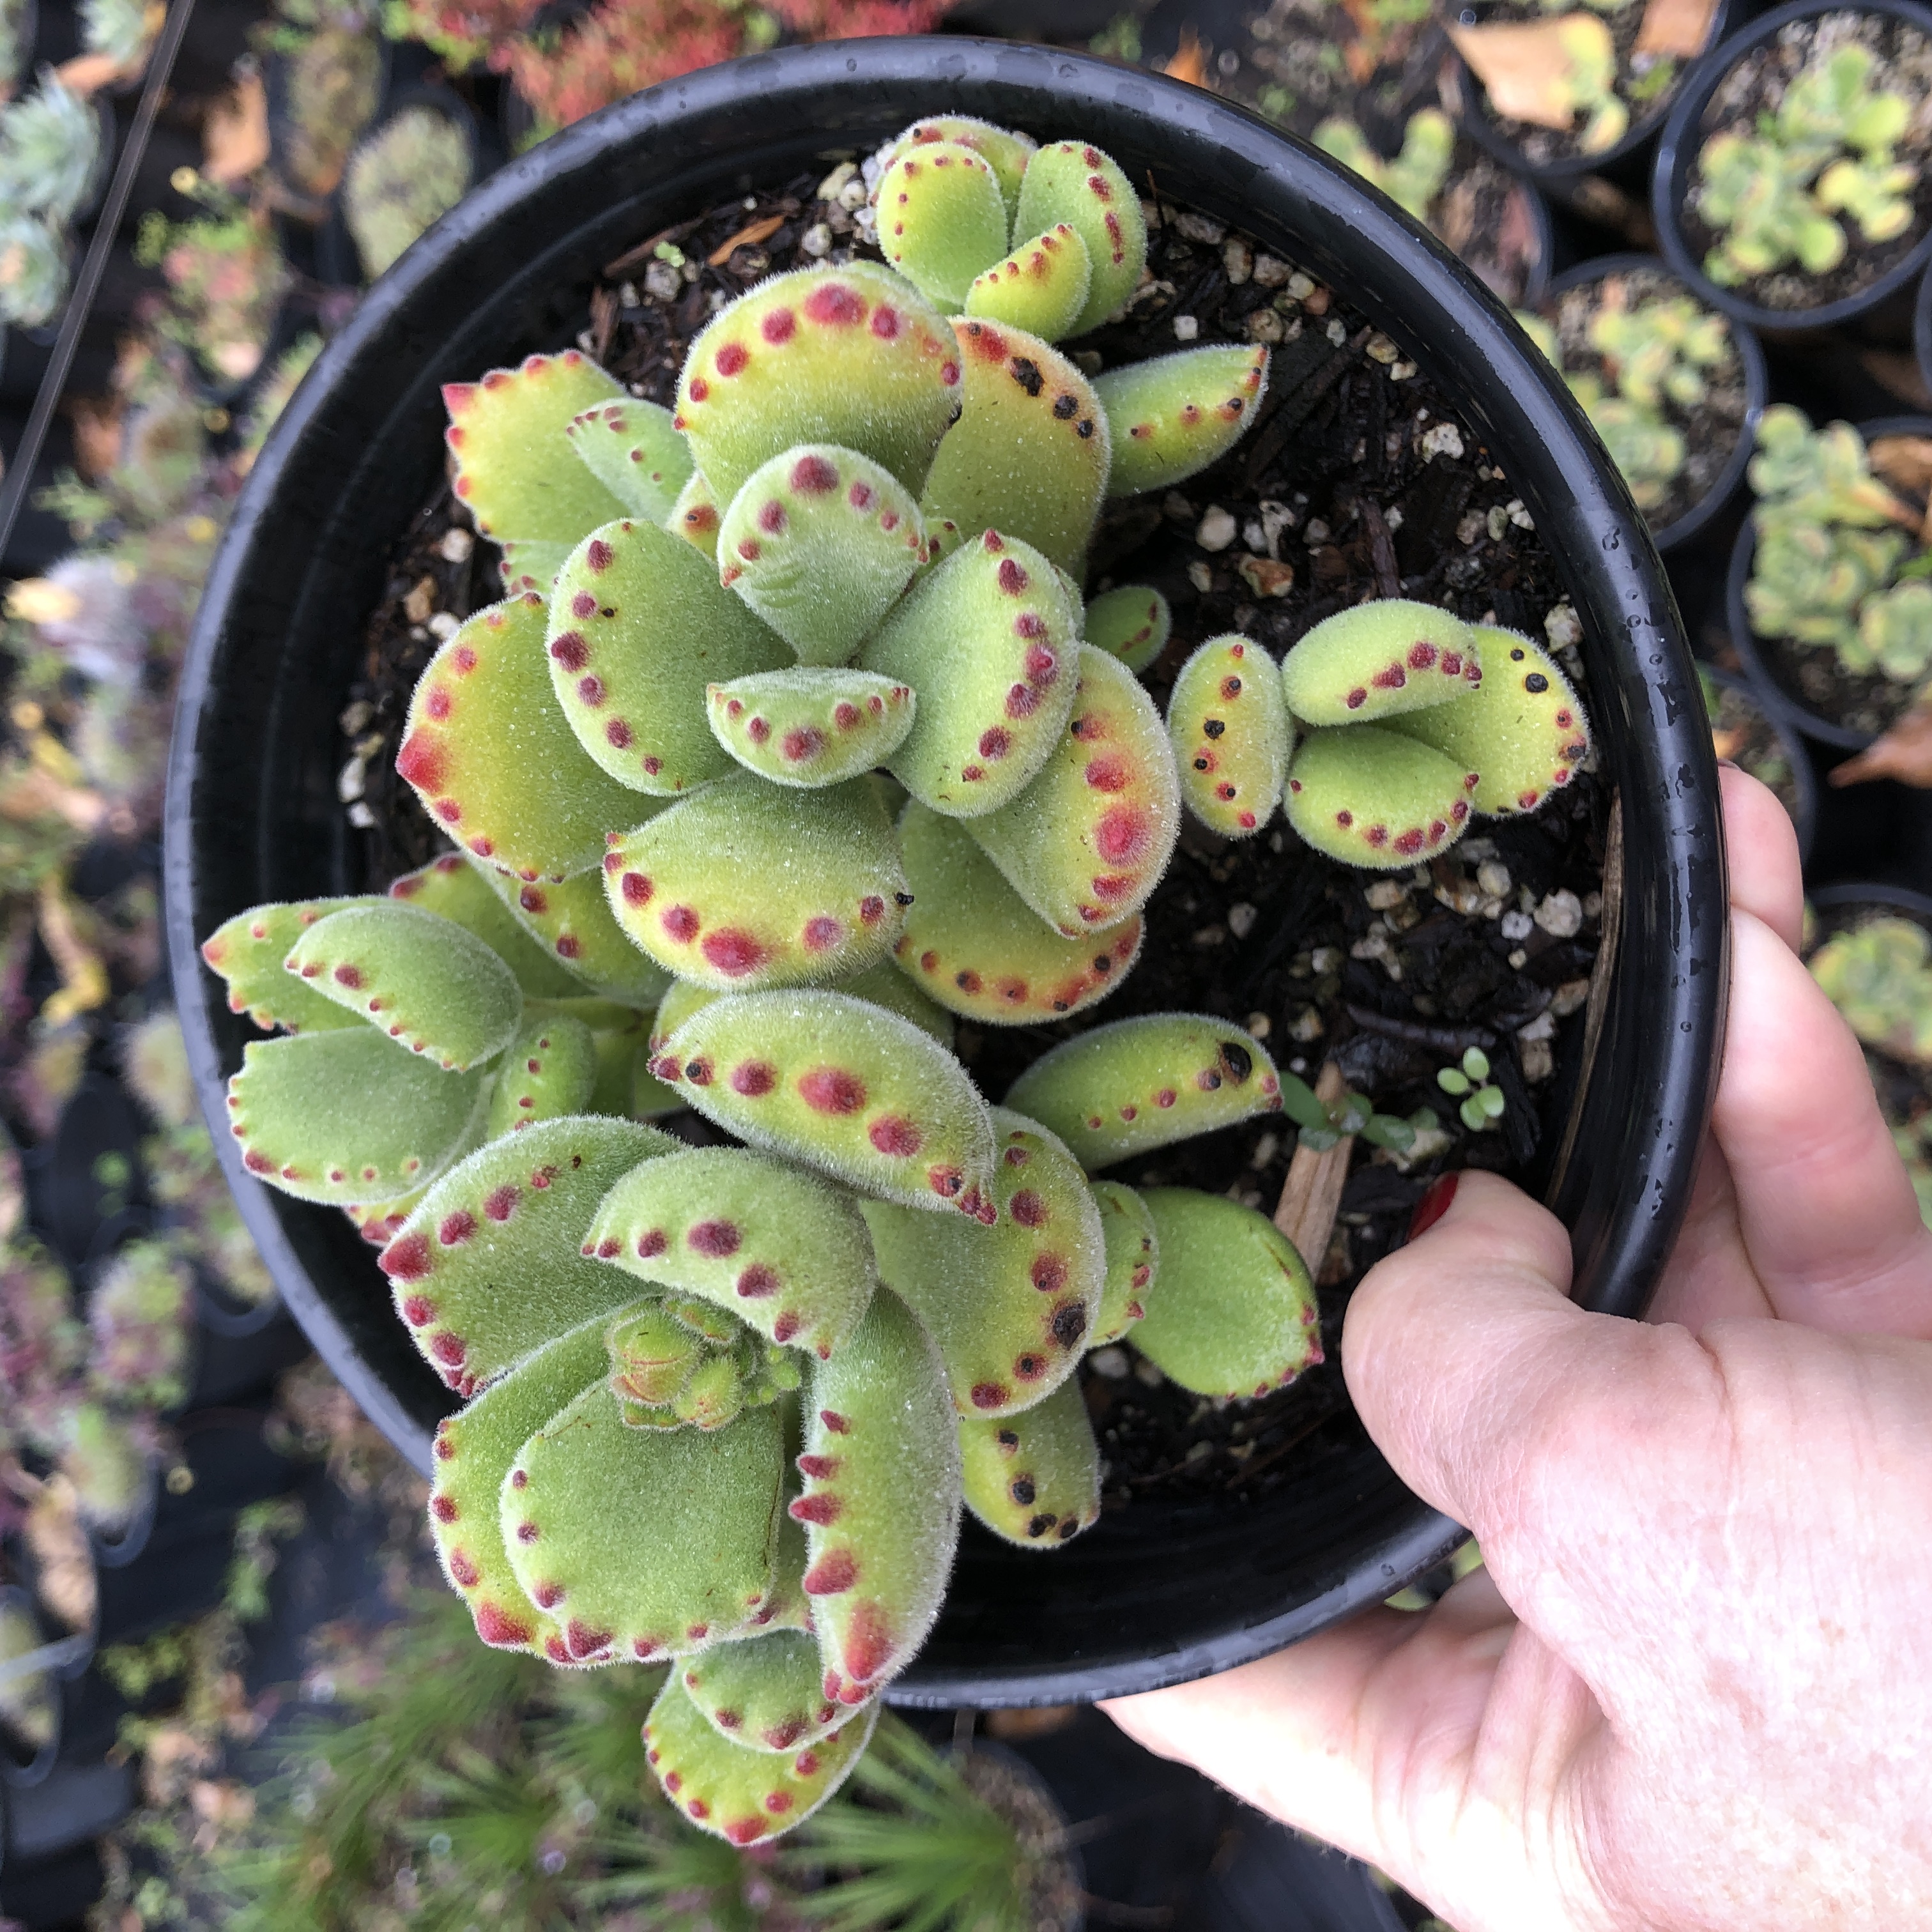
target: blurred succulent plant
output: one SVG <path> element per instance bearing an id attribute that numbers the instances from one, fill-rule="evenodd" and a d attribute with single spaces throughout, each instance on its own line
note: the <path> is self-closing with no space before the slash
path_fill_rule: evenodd
<path id="1" fill-rule="evenodd" d="M 1870 472 L 1868 452 L 1855 429 L 1840 422 L 1815 432 L 1801 411 L 1779 404 L 1765 411 L 1748 476 L 1759 500 L 1753 514 L 1757 532 L 1751 576 L 1744 595 L 1753 627 L 1761 635 L 1832 647 L 1842 667 L 1853 676 L 1874 674 L 1915 682 L 1932 666 L 1932 592 L 1920 582 L 1894 583 L 1922 519 Z"/>
<path id="2" fill-rule="evenodd" d="M 136 74 L 144 64 L 165 16 L 165 8 L 157 0 L 81 0 L 82 41 L 88 52 L 106 57 L 122 77 Z"/>
<path id="3" fill-rule="evenodd" d="M 463 131 L 449 116 L 426 104 L 406 107 L 386 123 L 357 150 L 349 163 L 344 192 L 344 214 L 366 272 L 372 279 L 386 272 L 410 244 L 458 203 L 469 187 L 472 172 L 469 143 Z"/>
<path id="4" fill-rule="evenodd" d="M 26 42 L 28 0 L 0 0 L 0 103 L 12 98 L 30 51 Z"/>
<path id="5" fill-rule="evenodd" d="M 382 72 L 382 50 L 372 33 L 361 24 L 331 23 L 304 35 L 286 57 L 286 132 L 285 162 L 292 187 L 304 195 L 320 197 L 332 194 L 340 184 L 352 150 L 380 106 Z"/>
<path id="6" fill-rule="evenodd" d="M 1874 56 L 1861 45 L 1840 45 L 1804 68 L 1788 82 L 1779 107 L 1752 132 L 1729 129 L 1706 141 L 1697 158 L 1692 196 L 1697 212 L 1722 237 L 1706 256 L 1704 270 L 1720 286 L 1737 286 L 1794 262 L 1808 275 L 1827 274 L 1845 259 L 1849 242 L 1838 215 L 1848 216 L 1868 243 L 1882 243 L 1904 234 L 1912 224 L 1917 167 L 1895 161 L 1893 152 L 1910 118 L 1907 97 L 1871 86 Z"/>
<path id="7" fill-rule="evenodd" d="M 1809 961 L 1813 975 L 1862 1042 L 1916 1066 L 1932 1066 L 1932 940 L 1917 922 L 1900 916 L 1879 916 L 1838 934 L 1817 948 Z"/>
<path id="8" fill-rule="evenodd" d="M 58 316 L 67 293 L 69 274 L 68 249 L 63 238 L 38 216 L 20 214 L 0 219 L 0 322 L 23 328 L 37 328 L 52 322 Z"/>
<path id="9" fill-rule="evenodd" d="M 159 268 L 167 282 L 172 302 L 159 323 L 163 332 L 190 350 L 214 377 L 237 385 L 252 376 L 262 364 L 290 274 L 263 212 L 224 205 L 224 210 L 174 225 L 154 210 L 142 218 L 137 238 L 136 255 L 143 265 Z"/>
<path id="10" fill-rule="evenodd" d="M 102 164 L 100 122 L 92 104 L 64 87 L 51 70 L 44 70 L 34 93 L 0 107 L 0 202 L 12 215 L 39 215 L 56 232 L 64 227 L 92 192 Z"/>
<path id="11" fill-rule="evenodd" d="M 1364 178 L 1419 220 L 1424 220 L 1447 179 L 1455 144 L 1454 124 L 1439 109 L 1426 108 L 1412 114 L 1405 124 L 1401 150 L 1393 158 L 1385 158 L 1375 149 L 1356 122 L 1342 117 L 1330 117 L 1316 128 L 1313 137 L 1316 146 Z"/>

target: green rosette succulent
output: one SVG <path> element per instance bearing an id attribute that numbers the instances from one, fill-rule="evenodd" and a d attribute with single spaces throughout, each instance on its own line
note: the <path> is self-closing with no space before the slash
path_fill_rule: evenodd
<path id="1" fill-rule="evenodd" d="M 535 357 L 446 390 L 454 497 L 502 552 L 506 595 L 444 640 L 414 692 L 397 767 L 456 848 L 377 894 L 248 908 L 208 937 L 203 956 L 266 1037 L 246 1046 L 227 1111 L 245 1168 L 272 1187 L 346 1210 L 370 1240 L 414 1346 L 464 1405 L 436 1436 L 432 1535 L 482 1640 L 571 1667 L 675 1658 L 646 1734 L 660 1781 L 691 1820 L 741 1844 L 789 1828 L 833 1789 L 939 1611 L 962 1512 L 1023 1547 L 1058 1548 L 1097 1519 L 1099 1456 L 1074 1376 L 1088 1349 L 1158 1320 L 1174 1270 L 1173 1322 L 1202 1333 L 1162 1351 L 1190 1388 L 1249 1396 L 1315 1360 L 1286 1243 L 1235 1216 L 1165 1209 L 1090 1169 L 1281 1106 L 1282 1080 L 1250 1036 L 1214 1017 L 1160 1013 L 1078 1033 L 1036 1061 L 995 1109 L 951 1050 L 955 1014 L 980 1028 L 1082 1019 L 1131 973 L 1186 802 L 1230 832 L 1260 831 L 1282 797 L 1294 697 L 1260 645 L 1231 635 L 1195 652 L 1166 724 L 1134 674 L 1167 644 L 1173 616 L 1157 593 L 1130 584 L 1086 604 L 1084 556 L 1106 494 L 1160 488 L 1214 460 L 1253 421 L 1267 352 L 1219 346 L 1089 379 L 1054 343 L 1113 314 L 1139 281 L 1146 248 L 1138 197 L 1101 151 L 949 117 L 916 124 L 882 160 L 879 235 L 901 270 L 859 261 L 779 274 L 718 310 L 692 340 L 670 410 L 633 396 L 580 350 Z M 1216 785 L 1183 783 L 1175 746 L 1215 749 Z M 648 1123 L 688 1108 L 716 1144 L 694 1148 Z M 1436 667 L 1426 696 L 1446 710 L 1475 680 Z M 1474 664 L 1474 632 L 1436 611 L 1423 618 Z"/>

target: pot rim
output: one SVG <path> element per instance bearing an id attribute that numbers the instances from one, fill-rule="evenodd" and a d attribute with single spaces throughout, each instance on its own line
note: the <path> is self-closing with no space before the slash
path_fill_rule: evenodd
<path id="1" fill-rule="evenodd" d="M 717 184 L 724 164 L 706 159 L 698 179 L 672 173 L 749 111 L 777 130 L 756 165 L 778 166 L 775 148 L 809 129 L 827 148 L 863 149 L 943 92 L 956 109 L 1116 145 L 1134 159 L 1151 146 L 1171 192 L 1252 230 L 1328 280 L 1441 376 L 1472 429 L 1508 454 L 1512 478 L 1559 560 L 1586 634 L 1606 759 L 1613 764 L 1641 890 L 1626 893 L 1620 958 L 1652 961 L 1648 982 L 1612 971 L 1607 1028 L 1574 1118 L 1590 1121 L 1594 1158 L 1569 1164 L 1552 1194 L 1572 1226 L 1581 1300 L 1611 1312 L 1640 1313 L 1682 1220 L 1714 1087 L 1729 970 L 1725 872 L 1713 757 L 1679 617 L 1640 519 L 1556 371 L 1538 368 L 1509 316 L 1432 236 L 1325 158 L 1204 91 L 1060 50 L 998 41 L 911 37 L 786 48 L 692 74 L 590 117 L 493 176 L 381 279 L 297 393 L 255 464 L 212 567 L 185 662 L 170 767 L 166 869 L 170 963 L 203 1109 L 221 1115 L 224 1070 L 196 942 L 201 842 L 194 794 L 229 638 L 268 587 L 250 584 L 250 544 L 276 518 L 284 478 L 330 448 L 328 411 L 338 386 L 350 398 L 359 358 L 379 368 L 407 319 L 524 200 L 579 179 L 610 208 L 634 208 L 644 190 L 613 201 L 610 154 L 663 158 L 664 199 Z M 916 1662 L 890 1696 L 909 1705 L 1050 1703 L 1152 1689 L 1256 1658 L 1385 1597 L 1448 1554 L 1465 1532 L 1412 1498 L 1390 1508 L 1290 1606 L 1242 1621 L 1224 1610 L 1183 1642 L 1092 1646 L 1070 1667 L 1010 1646 L 996 1660 L 955 1670 Z M 215 1132 L 225 1171 L 288 1306 L 385 1433 L 426 1466 L 428 1426 L 368 1366 L 297 1256 L 298 1208 L 244 1174 L 230 1135 Z M 524 284 L 556 276 L 569 238 L 526 262 Z M 438 334 L 453 378 L 475 346 Z M 428 349 L 416 387 L 445 372 Z"/>
<path id="2" fill-rule="evenodd" d="M 1816 714 L 1787 693 L 1772 674 L 1750 621 L 1744 596 L 1755 552 L 1756 527 L 1754 512 L 1748 512 L 1732 548 L 1725 586 L 1726 626 L 1746 674 L 1768 710 L 1798 732 L 1821 743 L 1854 752 L 1875 742 L 1875 734 L 1852 730 Z M 1903 414 L 1865 420 L 1852 425 L 1865 442 L 1886 435 L 1932 436 L 1932 416 Z"/>
<path id="3" fill-rule="evenodd" d="M 1848 12 L 1892 16 L 1932 38 L 1932 10 L 1910 0 L 1787 0 L 1702 56 L 1670 110 L 1659 140 L 1652 176 L 1652 212 L 1660 249 L 1673 269 L 1692 284 L 1701 297 L 1737 320 L 1768 333 L 1799 336 L 1830 329 L 1874 309 L 1903 289 L 1932 261 L 1932 220 L 1910 252 L 1876 282 L 1858 294 L 1809 309 L 1781 311 L 1750 302 L 1710 280 L 1693 256 L 1678 220 L 1692 165 L 1705 142 L 1702 130 L 1694 125 L 1718 86 L 1742 57 L 1793 22 L 1829 13 Z"/>
<path id="4" fill-rule="evenodd" d="M 1758 422 L 1769 399 L 1768 370 L 1763 350 L 1755 330 L 1738 318 L 1726 314 L 1743 364 L 1747 406 L 1737 444 L 1703 497 L 1672 522 L 1652 535 L 1660 555 L 1675 550 L 1703 530 L 1724 508 L 1742 480 L 1754 447 Z M 1704 298 L 1662 256 L 1625 250 L 1576 263 L 1552 280 L 1544 299 L 1552 302 L 1570 290 L 1615 272 L 1644 268 L 1666 274 L 1702 304 Z"/>

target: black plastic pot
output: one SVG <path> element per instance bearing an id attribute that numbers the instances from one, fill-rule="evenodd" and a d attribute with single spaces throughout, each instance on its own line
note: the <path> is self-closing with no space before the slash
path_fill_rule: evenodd
<path id="1" fill-rule="evenodd" d="M 1668 554 L 1706 530 L 1732 502 L 1742 486 L 1754 443 L 1757 422 L 1768 400 L 1768 377 L 1763 350 L 1752 328 L 1726 316 L 1743 367 L 1747 397 L 1746 413 L 1736 447 L 1702 500 L 1652 537 L 1660 554 Z M 1552 304 L 1568 291 L 1616 273 L 1646 268 L 1676 277 L 1676 271 L 1658 257 L 1632 252 L 1595 257 L 1568 268 L 1552 281 L 1544 298 L 1544 305 Z M 1687 287 L 1687 292 L 1697 296 L 1697 290 Z"/>
<path id="2" fill-rule="evenodd" d="M 1668 117 L 1676 98 L 1633 120 L 1622 139 L 1599 154 L 1574 155 L 1542 164 L 1534 163 L 1501 128 L 1490 110 L 1481 82 L 1459 55 L 1450 53 L 1463 106 L 1460 123 L 1474 140 L 1516 172 L 1559 195 L 1586 176 L 1623 176 L 1641 164 L 1641 152 L 1658 134 Z M 1690 86 L 1696 63 L 1707 58 L 1721 41 L 1731 13 L 1731 0 L 1718 0 L 1702 52 L 1688 63 L 1679 91 Z"/>
<path id="3" fill-rule="evenodd" d="M 1768 335 L 1813 334 L 1869 316 L 1902 294 L 1932 260 L 1932 226 L 1894 267 L 1860 294 L 1808 310 L 1782 310 L 1762 307 L 1710 281 L 1690 250 L 1678 219 L 1690 188 L 1692 169 L 1705 140 L 1704 115 L 1717 88 L 1742 56 L 1774 38 L 1790 24 L 1828 13 L 1846 10 L 1886 15 L 1906 22 L 1932 38 L 1932 10 L 1906 0 L 1787 0 L 1704 56 L 1672 106 L 1659 142 L 1652 180 L 1652 211 L 1660 250 L 1672 268 L 1690 284 L 1702 298 Z"/>
<path id="4" fill-rule="evenodd" d="M 1726 585 L 1726 616 L 1731 641 L 1747 674 L 1768 710 L 1799 732 L 1823 744 L 1850 750 L 1861 749 L 1873 742 L 1874 734 L 1852 729 L 1816 714 L 1772 672 L 1770 661 L 1759 650 L 1744 597 L 1755 553 L 1755 524 L 1748 515 L 1734 543 Z M 1932 418 L 1899 416 L 1862 422 L 1855 426 L 1866 442 L 1887 435 L 1932 436 Z"/>
<path id="5" fill-rule="evenodd" d="M 651 231 L 750 188 L 872 147 L 936 103 L 1053 138 L 1085 136 L 1166 195 L 1234 223 L 1344 292 L 1456 397 L 1559 560 L 1582 621 L 1604 767 L 1620 794 L 1628 891 L 1604 1028 L 1576 1103 L 1575 1149 L 1552 1192 L 1574 1238 L 1578 1298 L 1594 1309 L 1640 1312 L 1679 1226 L 1714 1083 L 1727 981 L 1726 893 L 1714 763 L 1685 639 L 1660 564 L 1628 496 L 1556 373 L 1531 355 L 1506 313 L 1424 231 L 1335 164 L 1202 91 L 1073 54 L 1009 44 L 905 38 L 784 50 L 689 75 L 583 122 L 506 167 L 436 227 L 373 290 L 272 432 L 213 566 L 184 668 L 170 767 L 166 872 L 170 957 L 195 1081 L 212 1124 L 247 1031 L 199 960 L 197 940 L 248 904 L 360 885 L 335 788 L 334 721 L 392 542 L 442 474 L 440 384 L 574 336 L 600 266 Z M 895 1699 L 940 1706 L 1076 1701 L 1179 1682 L 1261 1655 L 1382 1598 L 1443 1558 L 1461 1532 L 1406 1490 L 1364 1435 L 1303 1480 L 1255 1503 L 1136 1506 L 1047 1559 L 970 1534 L 938 1628 Z M 231 1135 L 214 1129 L 245 1216 L 292 1312 L 374 1419 L 419 1466 L 448 1399 L 397 1323 L 369 1250 L 343 1216 L 266 1191 L 243 1172 Z"/>
<path id="6" fill-rule="evenodd" d="M 1914 304 L 1912 333 L 1912 346 L 1921 381 L 1928 392 L 1932 392 L 1932 271 L 1922 276 Z"/>
<path id="7" fill-rule="evenodd" d="M 1884 908 L 1910 917 L 1932 932 L 1932 896 L 1903 886 L 1880 883 L 1844 883 L 1815 890 L 1808 896 L 1814 908 L 1821 916 L 1866 905 Z"/>

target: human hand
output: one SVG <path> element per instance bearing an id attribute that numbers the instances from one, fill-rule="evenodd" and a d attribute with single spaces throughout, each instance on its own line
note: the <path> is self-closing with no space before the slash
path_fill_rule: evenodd
<path id="1" fill-rule="evenodd" d="M 1932 1536 L 1932 1242 L 1878 1112 L 1858 1046 L 1796 956 L 1802 891 L 1789 822 L 1761 785 L 1724 771 L 1734 956 L 1730 1027 L 1713 1124 L 1689 1216 L 1648 1326 L 1580 1310 L 1568 1300 L 1570 1249 L 1556 1220 L 1501 1180 L 1467 1172 L 1438 1221 L 1366 1276 L 1349 1306 L 1342 1348 L 1348 1388 L 1367 1428 L 1406 1482 L 1477 1534 L 1486 1562 L 1424 1615 L 1379 1610 L 1242 1670 L 1106 1706 L 1128 1732 L 1160 1754 L 1193 1762 L 1257 1806 L 1378 1864 L 1464 1932 L 1732 1932 L 1771 1925 L 1898 1931 L 1932 1926 L 1932 1621 L 1916 1600 Z"/>

